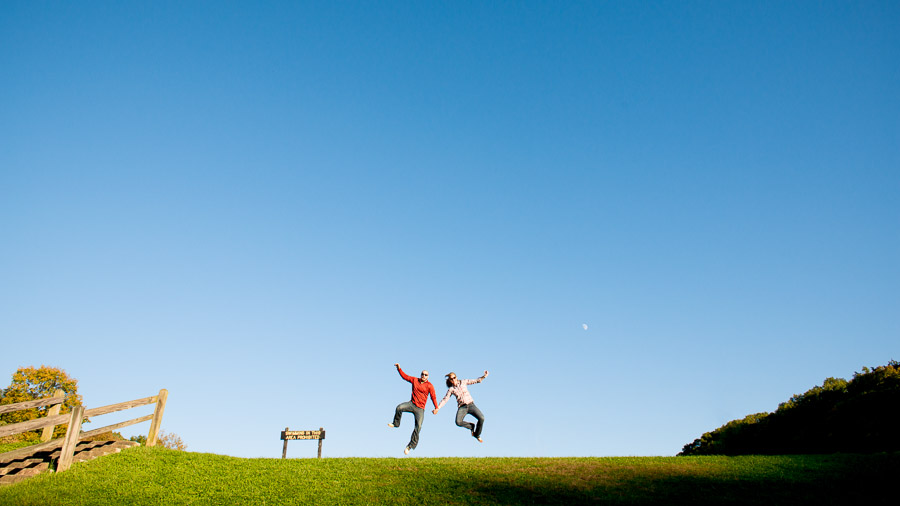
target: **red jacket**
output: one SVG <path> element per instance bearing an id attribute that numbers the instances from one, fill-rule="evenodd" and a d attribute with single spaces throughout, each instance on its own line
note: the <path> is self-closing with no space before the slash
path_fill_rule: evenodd
<path id="1" fill-rule="evenodd" d="M 427 402 L 428 395 L 430 394 L 433 405 L 437 407 L 435 391 L 433 384 L 427 381 L 422 382 L 420 378 L 410 376 L 404 373 L 398 365 L 398 371 L 401 377 L 412 384 L 412 392 L 411 401 L 418 407 L 425 409 Z"/>

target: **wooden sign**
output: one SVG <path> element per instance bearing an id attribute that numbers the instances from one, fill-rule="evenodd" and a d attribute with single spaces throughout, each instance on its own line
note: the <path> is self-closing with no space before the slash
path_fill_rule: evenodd
<path id="1" fill-rule="evenodd" d="M 281 440 L 301 440 L 312 439 L 316 440 L 325 438 L 325 430 L 291 431 L 286 430 L 281 432 Z"/>
<path id="2" fill-rule="evenodd" d="M 322 452 L 322 442 L 325 437 L 325 430 L 321 427 L 317 430 L 291 431 L 287 426 L 284 431 L 281 432 L 281 440 L 284 440 L 282 458 L 286 458 L 287 448 L 287 444 L 289 440 L 318 440 L 318 451 L 317 458 L 321 458 Z"/>

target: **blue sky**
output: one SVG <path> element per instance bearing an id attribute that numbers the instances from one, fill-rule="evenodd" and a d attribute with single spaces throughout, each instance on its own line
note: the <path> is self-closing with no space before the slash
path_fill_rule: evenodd
<path id="1" fill-rule="evenodd" d="M 17 367 L 48 364 L 73 375 L 89 408 L 170 390 L 163 428 L 181 436 L 191 450 L 249 457 L 280 457 L 279 430 L 326 428 L 325 456 L 401 456 L 413 422 L 388 430 L 395 405 L 409 399 L 409 387 L 391 366 L 398 361 L 411 375 L 427 368 L 438 382 L 450 370 L 465 378 L 492 375 L 470 391 L 487 419 L 481 445 L 453 424 L 453 408 L 427 416 L 416 456 L 542 456 L 673 455 L 700 434 L 747 414 L 766 411 L 824 381 L 900 358 L 900 10 L 897 2 L 349 2 L 196 2 L 110 3 L 3 2 L 0 13 L 0 373 L 11 376 Z M 291 442 L 289 456 L 315 456 L 314 442 Z"/>

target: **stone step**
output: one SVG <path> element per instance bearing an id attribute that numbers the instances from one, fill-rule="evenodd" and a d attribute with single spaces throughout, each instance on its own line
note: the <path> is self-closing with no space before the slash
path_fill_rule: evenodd
<path id="1" fill-rule="evenodd" d="M 23 481 L 29 478 L 31 476 L 9 475 L 0 476 L 0 486 L 7 485 Z"/>
<path id="2" fill-rule="evenodd" d="M 0 476 L 19 473 L 28 469 L 34 468 L 46 462 L 44 459 L 34 458 L 25 458 L 27 459 L 16 460 L 9 463 L 2 468 L 0 468 Z"/>
<path id="3" fill-rule="evenodd" d="M 60 448 L 52 451 L 37 452 L 29 457 L 25 457 L 0 465 L 0 485 L 15 483 L 49 470 L 51 462 L 58 460 L 60 453 Z M 123 449 L 139 446 L 139 443 L 131 441 L 85 441 L 77 443 L 73 458 L 74 462 L 83 462 L 106 455 L 119 452 Z"/>

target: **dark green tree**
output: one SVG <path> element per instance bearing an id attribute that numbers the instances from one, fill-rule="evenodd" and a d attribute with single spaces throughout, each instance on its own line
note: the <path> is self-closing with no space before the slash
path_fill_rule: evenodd
<path id="1" fill-rule="evenodd" d="M 729 422 L 716 430 L 707 433 L 685 445 L 679 455 L 693 455 L 788 454 L 849 452 L 864 453 L 900 450 L 900 432 L 896 428 L 900 415 L 900 363 L 893 360 L 886 365 L 856 373 L 851 381 L 838 378 L 827 378 L 823 383 L 780 404 L 773 413 L 760 413 Z"/>

